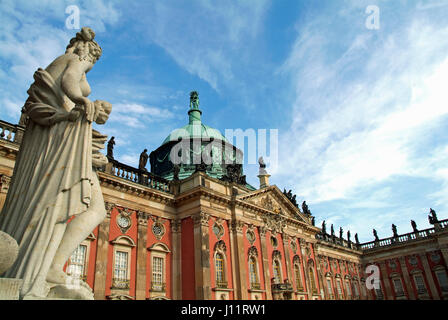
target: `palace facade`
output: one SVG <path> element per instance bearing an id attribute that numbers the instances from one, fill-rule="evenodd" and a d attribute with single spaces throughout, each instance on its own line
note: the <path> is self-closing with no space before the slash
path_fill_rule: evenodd
<path id="1" fill-rule="evenodd" d="M 448 220 L 432 219 L 432 228 L 399 235 L 366 243 L 353 242 L 316 227 L 310 213 L 300 209 L 292 198 L 276 186 L 269 184 L 269 175 L 260 167 L 260 185 L 256 188 L 247 183 L 241 166 L 236 163 L 242 153 L 225 139 L 219 131 L 202 124 L 201 113 L 192 96 L 187 125 L 172 132 L 159 147 L 149 155 L 151 172 L 121 163 L 113 158 L 112 145 L 108 151 L 109 164 L 98 174 L 108 216 L 78 247 L 67 264 L 66 271 L 72 278 L 85 280 L 94 292 L 95 299 L 188 299 L 311 300 L 330 299 L 343 300 L 448 299 Z M 0 121 L 0 209 L 4 203 L 25 127 Z M 204 163 L 173 165 L 168 156 L 180 139 L 199 142 L 200 151 L 211 141 L 216 144 L 211 154 L 221 151 L 219 145 L 232 152 L 221 155 L 232 158 L 230 162 L 214 161 L 208 165 Z M 380 284 L 377 288 L 367 289 L 370 273 L 365 270 L 370 265 L 378 266 Z M 190 155 L 195 153 L 193 146 Z"/>

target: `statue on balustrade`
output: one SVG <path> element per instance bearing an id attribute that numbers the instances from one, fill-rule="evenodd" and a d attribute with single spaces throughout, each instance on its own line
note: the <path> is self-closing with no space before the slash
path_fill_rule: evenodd
<path id="1" fill-rule="evenodd" d="M 331 226 L 331 235 L 333 238 L 335 234 L 334 233 L 334 228 L 332 223 Z"/>
<path id="2" fill-rule="evenodd" d="M 349 230 L 347 232 L 347 240 L 350 244 L 351 240 L 351 234 Z"/>
<path id="3" fill-rule="evenodd" d="M 107 158 L 112 159 L 114 158 L 113 153 L 113 151 L 115 143 L 114 136 L 112 136 L 108 142 L 107 145 Z"/>
<path id="4" fill-rule="evenodd" d="M 143 149 L 145 150 L 140 154 L 139 163 L 139 170 L 148 172 L 147 171 L 146 166 L 148 159 L 147 149 Z"/>
<path id="5" fill-rule="evenodd" d="M 411 220 L 411 225 L 413 229 L 413 232 L 417 233 L 418 231 L 416 222 L 413 220 Z"/>
<path id="6" fill-rule="evenodd" d="M 344 228 L 340 227 L 339 233 L 339 237 L 342 241 L 343 237 L 343 229 Z"/>
<path id="7" fill-rule="evenodd" d="M 430 215 L 428 215 L 428 219 L 430 224 L 434 224 L 438 222 L 438 218 L 436 212 L 431 207 L 430 209 Z"/>
<path id="8" fill-rule="evenodd" d="M 374 228 L 373 230 L 373 234 L 375 238 L 375 241 L 379 241 L 378 234 L 377 236 L 377 232 Z"/>
<path id="9" fill-rule="evenodd" d="M 322 223 L 322 234 L 325 235 L 326 235 L 326 224 L 325 219 Z"/>
<path id="10" fill-rule="evenodd" d="M 356 233 L 354 237 L 355 239 L 356 244 L 359 245 L 360 243 L 358 238 L 358 234 Z"/>
<path id="11" fill-rule="evenodd" d="M 393 237 L 396 238 L 399 236 L 397 230 L 397 228 L 395 224 L 392 224 Z"/>
<path id="12" fill-rule="evenodd" d="M 94 39 L 95 34 L 90 28 L 84 27 L 70 41 L 64 54 L 55 59 L 46 69 L 39 68 L 34 74 L 34 82 L 27 92 L 29 96 L 25 103 L 23 109 L 29 119 L 15 165 L 14 174 L 0 218 L 0 229 L 13 237 L 19 245 L 18 257 L 12 267 L 2 277 L 23 279 L 19 298 L 50 298 L 93 299 L 93 293 L 87 284 L 82 281 L 79 286 L 70 286 L 71 281 L 63 270 L 64 265 L 72 253 L 78 246 L 106 216 L 104 202 L 96 170 L 108 163 L 107 158 L 97 151 L 104 148 L 107 137 L 92 129 L 93 122 L 104 124 L 108 118 L 112 107 L 107 101 L 91 101 L 88 97 L 91 92 L 86 76 L 102 54 L 102 50 Z"/>

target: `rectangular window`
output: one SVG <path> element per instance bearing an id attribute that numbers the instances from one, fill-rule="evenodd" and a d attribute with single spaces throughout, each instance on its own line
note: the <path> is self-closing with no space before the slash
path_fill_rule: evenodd
<path id="1" fill-rule="evenodd" d="M 427 292 L 423 277 L 420 275 L 415 275 L 414 278 L 414 280 L 418 293 L 425 293 Z"/>
<path id="2" fill-rule="evenodd" d="M 152 274 L 153 289 L 156 290 L 163 290 L 164 274 L 164 259 L 160 257 L 153 257 Z"/>
<path id="3" fill-rule="evenodd" d="M 346 288 L 347 296 L 350 297 L 351 295 L 350 285 L 348 281 L 346 281 Z"/>
<path id="4" fill-rule="evenodd" d="M 85 275 L 85 269 L 87 246 L 85 245 L 79 245 L 71 255 L 67 269 L 67 274 L 76 279 L 83 279 Z"/>
<path id="5" fill-rule="evenodd" d="M 400 279 L 396 278 L 398 279 L 393 279 L 393 282 L 396 295 L 400 296 L 404 295 L 403 287 L 402 284 L 401 279 Z"/>
<path id="6" fill-rule="evenodd" d="M 444 270 L 440 270 L 436 272 L 436 276 L 440 287 L 442 292 L 448 292 L 448 281 L 446 273 Z"/>
<path id="7" fill-rule="evenodd" d="M 121 280 L 125 281 L 128 280 L 128 252 L 116 251 L 115 254 L 115 259 L 114 278 L 117 280 Z"/>
<path id="8" fill-rule="evenodd" d="M 327 290 L 329 295 L 331 296 L 333 295 L 332 288 L 331 280 L 329 279 L 327 279 Z"/>
<path id="9" fill-rule="evenodd" d="M 337 289 L 338 295 L 341 299 L 343 297 L 342 292 L 341 282 L 338 280 L 337 283 Z"/>
<path id="10" fill-rule="evenodd" d="M 353 292 L 355 296 L 355 297 L 359 297 L 359 292 L 357 283 L 353 282 L 352 284 Z"/>

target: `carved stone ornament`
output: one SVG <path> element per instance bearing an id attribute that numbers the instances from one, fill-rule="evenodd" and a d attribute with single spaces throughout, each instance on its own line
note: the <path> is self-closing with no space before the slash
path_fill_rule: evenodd
<path id="1" fill-rule="evenodd" d="M 254 241 L 255 243 L 256 238 L 255 233 L 251 230 L 248 229 L 246 232 L 246 236 L 250 244 L 253 245 Z"/>
<path id="2" fill-rule="evenodd" d="M 394 260 L 390 260 L 389 263 L 388 262 L 390 268 L 394 270 L 394 268 L 395 270 L 397 266 Z"/>
<path id="3" fill-rule="evenodd" d="M 279 259 L 277 260 L 281 260 L 282 256 L 280 251 L 276 250 L 274 250 L 272 254 L 272 259 L 274 260 Z"/>
<path id="4" fill-rule="evenodd" d="M 244 222 L 239 220 L 233 220 L 231 223 L 232 231 L 238 233 L 242 233 L 244 225 Z"/>
<path id="5" fill-rule="evenodd" d="M 219 240 L 221 239 L 224 234 L 224 226 L 223 228 L 222 224 L 218 223 L 218 221 L 216 221 L 213 226 L 212 228 L 213 232 Z"/>
<path id="6" fill-rule="evenodd" d="M 205 227 L 208 226 L 209 221 L 210 217 L 211 216 L 207 213 L 201 211 L 200 213 L 192 217 L 193 220 L 195 225 L 201 224 L 200 225 Z"/>
<path id="7" fill-rule="evenodd" d="M 219 240 L 219 241 L 215 243 L 214 249 L 215 253 L 217 251 L 225 253 L 227 249 L 226 246 L 225 242 L 223 240 Z"/>
<path id="8" fill-rule="evenodd" d="M 290 243 L 291 248 L 293 253 L 296 253 L 297 251 L 297 244 L 295 239 L 292 239 Z"/>
<path id="9" fill-rule="evenodd" d="M 299 241 L 300 247 L 302 248 L 306 247 L 306 240 L 302 238 L 300 238 Z"/>
<path id="10" fill-rule="evenodd" d="M 441 259 L 440 255 L 436 252 L 435 252 L 431 254 L 430 257 L 431 261 L 435 263 L 438 263 Z"/>
<path id="11" fill-rule="evenodd" d="M 254 256 L 252 257 L 258 257 L 258 252 L 256 247 L 255 246 L 251 246 L 248 251 L 248 256 L 250 257 Z"/>
<path id="12" fill-rule="evenodd" d="M 413 266 L 417 266 L 418 265 L 418 261 L 417 257 L 413 256 L 412 255 L 409 259 L 409 263 Z"/>
<path id="13" fill-rule="evenodd" d="M 299 256 L 297 255 L 296 254 L 293 258 L 293 263 L 295 264 L 299 264 L 300 266 L 301 261 Z"/>
<path id="14" fill-rule="evenodd" d="M 109 202 L 105 202 L 105 206 L 107 217 L 110 218 L 111 213 L 113 209 L 114 207 L 115 209 L 115 204 Z"/>
<path id="15" fill-rule="evenodd" d="M 173 220 L 171 222 L 172 233 L 173 232 L 177 233 L 180 232 L 181 228 L 181 220 L 177 219 Z"/>
<path id="16" fill-rule="evenodd" d="M 264 213 L 262 217 L 263 220 L 267 228 L 273 231 L 277 232 L 282 233 L 285 226 L 286 226 L 286 222 L 285 218 L 281 216 L 276 214 Z"/>
<path id="17" fill-rule="evenodd" d="M 153 224 L 152 229 L 151 227 L 152 232 L 157 239 L 158 240 L 160 241 L 166 232 L 166 230 L 164 224 L 163 224 L 161 219 L 156 219 Z"/>
<path id="18" fill-rule="evenodd" d="M 275 248 L 279 247 L 278 246 L 278 241 L 276 237 L 275 236 L 271 236 L 271 239 L 270 239 L 272 247 Z"/>
<path id="19" fill-rule="evenodd" d="M 9 188 L 11 177 L 8 176 L 4 174 L 0 174 L 0 185 L 1 183 L 0 193 L 7 193 Z"/>
<path id="20" fill-rule="evenodd" d="M 138 225 L 147 226 L 148 220 L 150 216 L 149 214 L 141 211 L 138 211 L 137 214 L 138 221 Z"/>
<path id="21" fill-rule="evenodd" d="M 125 209 L 121 210 L 120 209 L 119 213 L 116 218 L 116 222 L 122 233 L 124 234 L 128 231 L 132 224 L 131 213 L 129 210 Z"/>

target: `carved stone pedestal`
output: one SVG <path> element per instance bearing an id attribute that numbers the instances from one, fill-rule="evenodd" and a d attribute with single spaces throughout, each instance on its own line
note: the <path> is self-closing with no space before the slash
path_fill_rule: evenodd
<path id="1" fill-rule="evenodd" d="M 0 278 L 0 300 L 18 300 L 19 298 L 19 294 L 22 284 L 22 280 L 20 279 Z"/>

